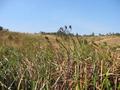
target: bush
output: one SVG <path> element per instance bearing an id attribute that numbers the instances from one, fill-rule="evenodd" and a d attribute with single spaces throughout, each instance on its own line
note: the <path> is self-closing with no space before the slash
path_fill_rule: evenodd
<path id="1" fill-rule="evenodd" d="M 1 27 L 0 25 L 0 31 L 4 30 L 3 29 L 2 25 Z"/>

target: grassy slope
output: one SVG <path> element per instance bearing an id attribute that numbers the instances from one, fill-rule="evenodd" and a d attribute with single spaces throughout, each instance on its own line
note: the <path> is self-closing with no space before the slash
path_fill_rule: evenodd
<path id="1" fill-rule="evenodd" d="M 46 90 L 52 89 L 59 90 L 64 89 L 64 90 L 72 88 L 72 89 L 81 90 L 91 88 L 91 90 L 93 90 L 96 88 L 101 90 L 106 89 L 110 90 L 111 89 L 120 89 L 119 78 L 120 71 L 119 60 L 120 51 L 116 49 L 120 47 L 120 37 L 114 36 L 92 37 L 69 37 L 71 36 L 63 37 L 59 37 L 52 35 L 29 34 L 10 32 L 0 32 L 0 90 L 8 88 L 21 90 L 20 89 L 26 90 L 31 89 L 37 90 L 42 89 L 48 89 Z"/>

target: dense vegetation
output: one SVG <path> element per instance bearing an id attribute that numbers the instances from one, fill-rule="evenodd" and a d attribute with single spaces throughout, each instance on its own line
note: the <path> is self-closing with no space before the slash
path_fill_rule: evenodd
<path id="1" fill-rule="evenodd" d="M 0 90 L 120 90 L 120 44 L 112 45 L 108 44 L 107 42 L 97 43 L 95 42 L 101 40 L 104 36 L 103 37 L 97 36 L 86 37 L 75 35 L 77 36 L 67 35 L 53 35 L 29 34 L 10 32 L 8 32 L 0 31 Z"/>

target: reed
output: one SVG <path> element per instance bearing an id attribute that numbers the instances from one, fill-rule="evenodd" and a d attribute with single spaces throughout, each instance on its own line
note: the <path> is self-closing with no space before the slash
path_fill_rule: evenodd
<path id="1" fill-rule="evenodd" d="M 15 34 L 9 34 L 9 36 L 7 31 L 6 34 L 9 38 L 3 39 L 8 41 L 5 43 L 7 41 L 2 41 L 0 44 L 0 90 L 119 90 L 120 88 L 120 74 L 119 55 L 120 53 L 118 49 L 117 50 L 118 46 L 114 47 L 107 45 L 107 43 L 103 44 L 97 43 L 92 40 L 89 40 L 89 37 L 83 37 L 67 35 L 57 36 L 58 35 L 54 36 L 53 35 L 54 39 L 46 35 L 47 36 L 43 35 L 38 36 L 36 35 L 18 34 L 18 38 Z M 22 43 L 24 45 L 19 45 L 19 43 Z M 8 44 L 12 42 L 13 43 L 12 45 Z M 17 40 L 20 40 L 18 44 Z"/>

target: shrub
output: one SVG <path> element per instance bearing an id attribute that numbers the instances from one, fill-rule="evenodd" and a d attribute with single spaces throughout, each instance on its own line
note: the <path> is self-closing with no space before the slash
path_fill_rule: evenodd
<path id="1" fill-rule="evenodd" d="M 1 27 L 0 25 L 0 31 L 4 30 L 3 29 L 2 25 Z"/>

